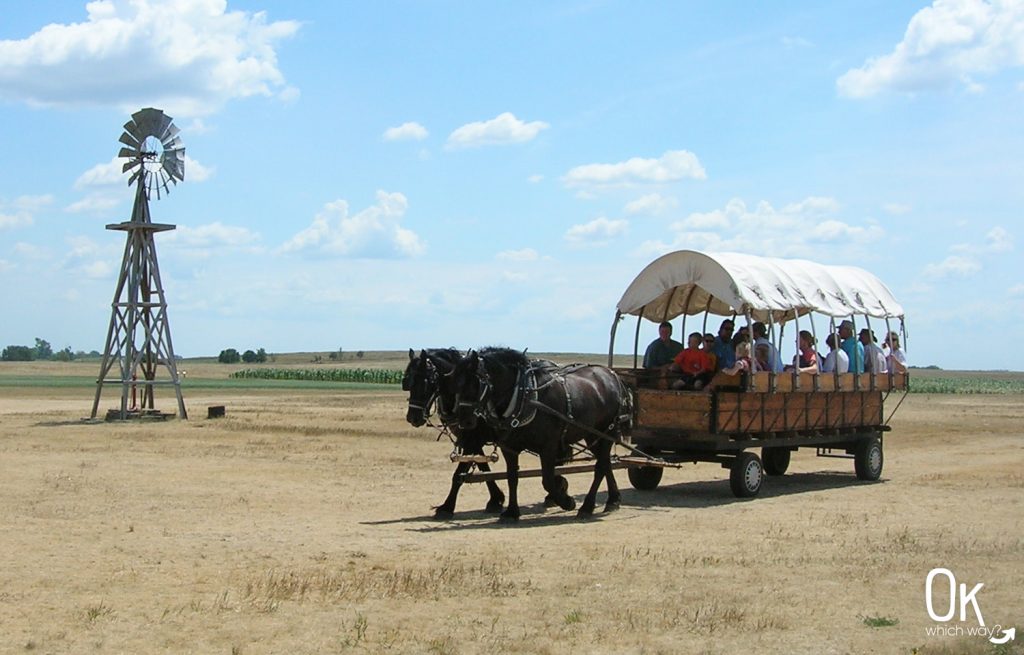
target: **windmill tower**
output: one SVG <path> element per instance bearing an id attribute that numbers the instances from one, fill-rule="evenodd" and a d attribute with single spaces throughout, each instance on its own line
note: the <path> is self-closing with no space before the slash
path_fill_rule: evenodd
<path id="1" fill-rule="evenodd" d="M 123 167 L 123 172 L 133 171 L 127 183 L 137 187 L 130 221 L 107 225 L 106 229 L 126 232 L 126 244 L 112 305 L 112 312 L 91 417 L 96 417 L 102 391 L 105 384 L 117 385 L 121 392 L 119 419 L 154 414 L 154 387 L 173 386 L 177 399 L 179 418 L 187 418 L 171 338 L 165 293 L 161 281 L 154 238 L 155 233 L 175 229 L 175 225 L 152 223 L 148 201 L 155 190 L 157 199 L 169 192 L 168 184 L 184 180 L 184 148 L 171 118 L 158 109 L 146 108 L 133 114 L 119 140 L 124 146 L 118 156 L 129 160 Z M 164 368 L 170 378 L 157 376 Z"/>

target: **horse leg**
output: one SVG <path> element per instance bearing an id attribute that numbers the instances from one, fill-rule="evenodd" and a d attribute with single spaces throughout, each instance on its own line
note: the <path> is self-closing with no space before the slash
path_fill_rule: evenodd
<path id="1" fill-rule="evenodd" d="M 594 454 L 596 459 L 593 478 L 591 486 L 578 513 L 578 518 L 586 518 L 593 514 L 596 504 L 596 497 L 601 481 L 609 477 L 611 473 L 610 445 L 603 441 L 587 445 Z"/>
<path id="2" fill-rule="evenodd" d="M 508 505 L 504 512 L 501 513 L 500 520 L 505 521 L 517 521 L 520 516 L 520 512 L 517 493 L 518 485 L 519 453 L 509 450 L 503 449 L 503 453 L 506 463 L 508 487 Z"/>
<path id="3" fill-rule="evenodd" d="M 489 500 L 486 506 L 485 511 L 493 514 L 501 512 L 505 502 L 505 495 L 498 486 L 496 482 L 489 479 L 486 483 L 489 493 Z M 482 472 L 486 473 L 490 472 L 490 465 L 486 463 L 481 463 L 477 466 Z"/>
<path id="4" fill-rule="evenodd" d="M 544 488 L 548 493 L 544 503 L 546 507 L 558 506 L 565 510 L 570 511 L 575 508 L 575 500 L 567 493 L 568 481 L 564 476 L 556 475 L 555 470 L 556 461 L 555 457 L 542 456 L 542 481 Z M 554 504 L 549 505 L 549 501 Z"/>
<path id="5" fill-rule="evenodd" d="M 441 519 L 448 519 L 453 517 L 459 490 L 463 482 L 463 475 L 468 471 L 470 464 L 466 462 L 461 462 L 457 466 L 453 475 L 449 494 L 443 503 L 435 508 L 434 514 L 434 518 Z"/>
<path id="6" fill-rule="evenodd" d="M 620 506 L 621 496 L 613 471 L 611 463 L 610 445 L 605 460 L 605 477 L 608 496 L 604 510 L 606 512 L 617 510 Z"/>

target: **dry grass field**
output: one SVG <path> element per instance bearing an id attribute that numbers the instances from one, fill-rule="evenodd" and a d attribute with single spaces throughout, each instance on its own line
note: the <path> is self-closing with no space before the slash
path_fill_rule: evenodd
<path id="1" fill-rule="evenodd" d="M 933 567 L 949 568 L 968 589 L 982 581 L 977 598 L 987 626 L 1024 627 L 1024 396 L 909 396 L 892 421 L 882 482 L 866 484 L 855 479 L 852 462 L 797 452 L 787 476 L 768 479 L 758 499 L 733 499 L 725 470 L 708 463 L 667 471 L 661 489 L 643 494 L 630 488 L 624 470 L 618 474 L 624 495 L 622 510 L 583 522 L 560 510 L 544 510 L 539 480 L 522 481 L 523 519 L 505 527 L 481 511 L 487 498 L 482 484 L 464 487 L 455 521 L 434 521 L 430 509 L 445 497 L 452 468 L 435 433 L 406 425 L 404 395 L 392 388 L 337 391 L 198 387 L 185 393 L 192 417 L 189 421 L 113 423 L 83 421 L 93 402 L 89 386 L 0 385 L 0 653 L 735 653 L 1022 653 L 1021 640 L 995 647 L 979 636 L 928 636 L 924 580 Z M 95 367 L 35 363 L 18 368 L 4 363 L 0 376 L 95 374 Z M 580 499 L 590 476 L 574 476 L 570 488 Z M 206 406 L 224 404 L 226 418 L 206 419 Z M 946 627 L 978 627 L 970 609 L 967 621 Z M 189 380 L 202 375 L 201 366 L 188 365 Z M 116 391 L 110 391 L 101 407 L 116 405 Z M 163 408 L 173 412 L 173 399 L 157 396 Z"/>

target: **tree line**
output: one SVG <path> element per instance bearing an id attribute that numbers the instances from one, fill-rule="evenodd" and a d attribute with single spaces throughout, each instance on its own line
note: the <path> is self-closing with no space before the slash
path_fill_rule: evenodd
<path id="1" fill-rule="evenodd" d="M 81 351 L 73 351 L 69 346 L 55 352 L 49 342 L 43 339 L 35 338 L 35 346 L 17 345 L 7 345 L 0 354 L 0 361 L 25 361 L 46 360 L 67 362 L 79 359 L 101 357 L 101 353 L 95 350 L 89 352 Z"/>
<path id="2" fill-rule="evenodd" d="M 260 348 L 256 351 L 248 350 L 240 354 L 235 348 L 229 348 L 221 351 L 218 357 L 218 363 L 235 364 L 240 362 L 251 363 L 264 363 L 268 360 L 268 356 L 264 348 Z"/>

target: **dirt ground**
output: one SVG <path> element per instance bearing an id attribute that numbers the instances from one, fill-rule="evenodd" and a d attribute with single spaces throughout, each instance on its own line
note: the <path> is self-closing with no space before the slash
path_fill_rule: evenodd
<path id="1" fill-rule="evenodd" d="M 767 480 L 759 498 L 739 501 L 730 495 L 727 471 L 709 463 L 668 471 L 657 492 L 637 492 L 618 471 L 624 495 L 622 510 L 582 522 L 562 510 L 544 510 L 539 480 L 522 481 L 523 519 L 507 527 L 482 511 L 487 496 L 482 484 L 465 487 L 454 521 L 433 521 L 430 508 L 444 499 L 450 479 L 449 444 L 404 423 L 404 396 L 396 390 L 361 392 L 197 391 L 185 397 L 193 419 L 124 424 L 83 421 L 93 402 L 89 389 L 0 388 L 0 653 L 633 653 L 1019 653 L 1021 639 L 996 648 L 982 637 L 956 633 L 979 625 L 970 605 L 966 622 L 936 623 L 926 612 L 924 588 L 929 570 L 946 567 L 967 589 L 984 582 L 976 597 L 987 627 L 1024 628 L 1024 396 L 909 396 L 885 439 L 886 464 L 881 483 L 859 482 L 850 460 L 815 458 L 813 451 L 796 453 L 788 475 Z M 207 405 L 227 405 L 225 419 L 205 419 Z M 590 476 L 574 476 L 570 489 L 580 500 Z M 936 609 L 944 614 L 949 598 L 937 592 Z M 937 627 L 950 629 L 947 636 L 929 636 Z"/>

